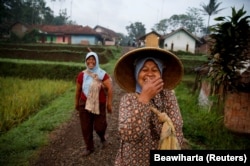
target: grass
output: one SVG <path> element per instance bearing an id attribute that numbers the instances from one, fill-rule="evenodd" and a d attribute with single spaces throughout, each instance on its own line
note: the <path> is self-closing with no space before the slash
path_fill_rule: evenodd
<path id="1" fill-rule="evenodd" d="M 176 89 L 176 94 L 182 114 L 184 123 L 183 131 L 185 136 L 189 141 L 193 149 L 212 150 L 235 150 L 250 149 L 250 142 L 249 137 L 235 134 L 226 129 L 223 122 L 223 115 L 218 110 L 214 109 L 210 111 L 206 108 L 198 106 L 198 95 L 191 92 L 192 88 L 188 87 L 183 81 Z"/>
<path id="2" fill-rule="evenodd" d="M 179 55 L 180 59 L 187 60 L 193 60 L 198 61 L 202 61 L 203 62 L 208 60 L 206 59 L 208 59 L 206 55 L 198 56 L 192 55 L 194 56 L 188 55 Z"/>
<path id="3" fill-rule="evenodd" d="M 48 143 L 48 137 L 49 133 L 62 124 L 70 119 L 73 109 L 74 91 L 75 87 L 73 85 L 67 92 L 49 103 L 26 121 L 11 130 L 0 137 L 0 165 L 29 165 L 28 161 L 35 156 L 38 149 Z M 234 135 L 225 129 L 223 125 L 223 117 L 214 111 L 208 112 L 206 109 L 198 107 L 197 102 L 197 96 L 192 94 L 189 87 L 185 84 L 185 80 L 190 80 L 190 76 L 183 78 L 184 81 L 176 88 L 176 94 L 182 114 L 184 123 L 184 134 L 191 144 L 192 149 L 234 149 L 250 149 L 250 140 L 244 137 Z"/>
<path id="4" fill-rule="evenodd" d="M 0 111 L 1 109 L 0 116 L 0 129 L 1 133 L 0 134 L 5 132 L 17 125 L 23 121 L 29 116 L 37 111 L 39 108 L 48 103 L 53 99 L 59 96 L 67 90 L 73 84 L 66 81 L 58 80 L 54 80 L 54 81 L 46 79 L 26 80 L 10 77 L 5 77 L 7 78 L 0 77 L 0 86 L 5 88 L 0 88 Z"/>
<path id="5" fill-rule="evenodd" d="M 35 60 L 30 60 L 18 59 L 4 58 L 0 58 L 0 61 L 3 62 L 12 62 L 16 63 L 29 64 L 45 64 L 58 65 L 56 64 L 71 66 L 77 66 L 82 67 L 84 65 L 83 62 L 75 63 L 77 62 L 61 62 L 51 61 Z"/>
<path id="6" fill-rule="evenodd" d="M 0 165 L 28 165 L 29 159 L 35 155 L 38 149 L 48 143 L 48 137 L 49 133 L 62 124 L 70 119 L 73 109 L 74 101 L 74 86 L 72 86 L 64 93 L 59 97 L 53 100 L 42 108 L 34 115 L 29 117 L 30 118 L 8 132 L 0 136 Z M 182 114 L 184 123 L 184 132 L 185 138 L 187 138 L 191 145 L 192 149 L 250 149 L 250 140 L 246 137 L 233 134 L 226 129 L 223 124 L 223 116 L 218 113 L 220 111 L 214 110 L 208 112 L 206 108 L 202 108 L 198 106 L 198 95 L 191 92 L 192 88 L 191 86 L 194 80 L 194 75 L 185 75 L 181 84 L 176 89 L 176 94 Z M 112 75 L 114 66 L 116 60 L 114 59 L 107 64 L 100 66 Z M 67 63 L 67 65 L 83 65 L 79 63 Z M 12 60 L 16 62 L 21 60 Z M 33 60 L 32 63 L 38 63 Z M 31 62 L 29 59 L 27 63 Z M 46 61 L 45 63 L 51 63 Z M 118 57 L 118 53 L 116 57 Z M 53 63 L 57 62 L 50 62 Z"/>
<path id="7" fill-rule="evenodd" d="M 8 132 L 0 136 L 0 165 L 6 165 L 4 166 L 11 165 L 27 165 L 30 158 L 35 154 L 38 149 L 48 143 L 48 136 L 50 132 L 63 123 L 70 119 L 74 106 L 74 86 L 70 87 L 66 93 L 57 98 L 47 105 L 41 109 L 40 109 L 38 113 L 32 116 L 27 120 L 15 128 L 12 129 Z"/>

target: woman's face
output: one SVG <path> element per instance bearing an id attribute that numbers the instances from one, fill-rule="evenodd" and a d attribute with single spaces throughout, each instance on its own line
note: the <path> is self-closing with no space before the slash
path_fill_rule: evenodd
<path id="1" fill-rule="evenodd" d="M 89 69 L 93 69 L 96 65 L 96 61 L 94 57 L 95 56 L 91 56 L 87 58 L 86 61 L 87 66 Z"/>
<path id="2" fill-rule="evenodd" d="M 142 88 L 142 86 L 147 80 L 148 79 L 156 78 L 157 77 L 161 77 L 161 74 L 159 69 L 156 63 L 152 60 L 147 60 L 144 64 L 140 71 L 139 70 L 138 79 L 138 83 Z"/>

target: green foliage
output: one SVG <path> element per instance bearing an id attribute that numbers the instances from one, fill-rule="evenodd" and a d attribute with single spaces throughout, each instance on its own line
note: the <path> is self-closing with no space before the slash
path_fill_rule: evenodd
<path id="1" fill-rule="evenodd" d="M 203 13 L 208 15 L 210 16 L 216 14 L 222 10 L 224 9 L 219 9 L 219 5 L 220 6 L 222 2 L 217 3 L 217 0 L 210 0 L 208 4 L 207 5 L 204 3 L 201 4 L 202 9 Z"/>
<path id="2" fill-rule="evenodd" d="M 247 86 L 240 82 L 241 74 L 238 70 L 245 68 L 244 65 L 245 63 L 249 63 L 249 59 L 248 55 L 249 49 L 249 39 L 250 33 L 249 20 L 250 16 L 244 16 L 246 12 L 243 7 L 238 11 L 236 11 L 235 8 L 232 8 L 232 17 L 219 17 L 214 20 L 221 21 L 221 22 L 212 27 L 211 31 L 213 32 L 211 35 L 213 46 L 211 49 L 211 57 L 210 64 L 212 71 L 208 74 L 214 84 L 218 87 L 220 86 L 224 86 L 225 90 L 229 90 L 234 91 L 239 88 L 243 88 Z"/>
<path id="3" fill-rule="evenodd" d="M 74 86 L 71 86 L 66 93 L 64 93 L 49 103 L 34 114 L 26 121 L 22 123 L 8 132 L 0 136 L 0 165 L 28 165 L 30 157 L 35 157 L 37 150 L 41 147 L 47 144 L 49 139 L 48 134 L 70 118 L 73 111 L 74 99 Z M 184 134 L 186 139 L 190 142 L 192 149 L 250 149 L 250 141 L 245 137 L 234 135 L 225 129 L 223 125 L 222 116 L 217 113 L 213 110 L 209 112 L 198 106 L 197 100 L 198 96 L 190 93 L 194 76 L 190 75 L 185 75 L 181 84 L 176 89 L 176 94 L 182 114 L 184 122 Z M 20 64 L 18 63 L 28 66 L 28 64 L 37 64 L 44 65 L 44 69 L 50 65 L 69 66 L 74 66 L 81 67 L 81 64 L 63 62 L 58 63 L 54 62 L 52 63 L 41 61 L 19 60 L 13 61 L 8 60 L 4 61 Z M 112 73 L 116 59 L 120 57 L 120 50 L 112 50 L 114 57 L 109 63 L 102 65 L 108 72 Z M 194 60 L 192 56 L 187 56 L 191 59 L 188 63 Z M 186 55 L 184 59 L 188 60 Z M 11 68 L 8 70 L 17 70 Z M 30 68 L 23 67 L 27 70 Z M 17 71 L 15 76 L 18 76 Z M 186 66 L 187 62 L 183 64 Z M 49 70 L 43 69 L 47 71 Z"/>
<path id="4" fill-rule="evenodd" d="M 29 117 L 29 119 L 16 127 L 12 129 L 8 132 L 0 136 L 0 165 L 8 166 L 19 165 L 29 165 L 29 161 L 32 156 L 37 155 L 37 151 L 44 145 L 48 144 L 49 137 L 49 133 L 62 124 L 68 121 L 72 115 L 74 102 L 74 87 L 71 86 L 66 92 L 50 102 L 50 103 L 41 109 L 35 114 Z"/>
<path id="5" fill-rule="evenodd" d="M 222 2 L 217 3 L 217 0 L 209 0 L 209 3 L 207 5 L 204 3 L 201 4 L 202 9 L 201 10 L 204 14 L 208 15 L 207 31 L 207 34 L 209 34 L 209 28 L 208 30 L 210 19 L 211 16 L 217 14 L 224 9 L 222 8 L 223 9 L 219 9 L 219 5 L 220 6 Z"/>
<path id="6" fill-rule="evenodd" d="M 36 43 L 37 39 L 36 41 L 36 36 L 40 35 L 39 34 L 38 30 L 33 29 L 33 30 L 25 34 L 23 38 L 22 39 L 23 42 L 26 43 Z"/>
<path id="7" fill-rule="evenodd" d="M 126 26 L 126 30 L 128 31 L 129 38 L 130 36 L 133 40 L 134 39 L 138 38 L 146 34 L 146 32 L 145 25 L 140 22 L 134 22 L 136 23 L 132 23 L 128 26 Z"/>
<path id="8" fill-rule="evenodd" d="M 4 78 L 0 77 L 0 86 L 5 88 L 1 88 L 0 93 L 1 98 L 0 101 L 0 134 L 1 134 L 9 130 L 13 127 L 19 124 L 24 121 L 28 117 L 35 112 L 40 108 L 48 103 L 53 99 L 59 96 L 65 92 L 72 84 L 68 82 L 62 81 L 56 80 L 58 81 L 52 81 L 47 79 L 31 80 L 23 80 L 16 78 L 9 78 L 11 77 Z"/>
<path id="9" fill-rule="evenodd" d="M 181 57 L 181 60 L 184 65 L 184 73 L 189 75 L 190 74 L 195 74 L 195 73 L 194 69 L 199 66 L 203 64 L 205 61 L 203 60 L 195 60 L 191 57 L 193 56 L 190 56 L 190 60 L 188 57 L 186 57 L 182 59 Z"/>
<path id="10" fill-rule="evenodd" d="M 168 19 L 165 18 L 165 19 L 160 20 L 160 22 L 155 24 L 154 27 L 155 30 L 160 33 L 164 35 L 165 35 L 167 31 L 170 31 L 174 29 L 179 29 L 177 28 L 182 27 L 186 29 L 190 32 L 192 33 L 196 33 L 198 29 L 199 30 L 203 30 L 204 28 L 203 22 L 203 18 L 200 16 L 199 9 L 195 8 L 190 8 L 189 6 L 187 13 L 185 14 L 173 15 Z"/>
<path id="11" fill-rule="evenodd" d="M 12 43 L 36 43 L 36 36 L 40 33 L 36 30 L 33 30 L 27 33 L 22 37 L 21 38 L 16 35 L 15 33 L 11 32 L 10 38 L 5 42 Z"/>
<path id="12" fill-rule="evenodd" d="M 84 58 L 88 51 L 87 47 L 78 45 L 77 46 L 67 45 L 52 45 L 40 44 L 42 45 L 36 44 L 12 44 L 14 43 L 9 44 L 3 43 L 5 44 L 0 44 L 0 57 L 6 58 L 25 59 L 41 60 L 52 61 L 61 61 L 66 62 L 64 61 L 73 62 L 83 62 Z M 102 47 L 94 46 L 90 49 L 95 52 L 99 55 L 99 60 L 100 64 L 104 64 L 109 62 L 108 61 L 114 58 L 113 51 L 115 52 L 116 50 L 120 51 L 118 47 Z M 21 42 L 22 42 L 22 39 L 15 40 Z"/>
<path id="13" fill-rule="evenodd" d="M 15 34 L 16 33 L 10 32 L 10 37 L 7 41 L 7 42 L 20 43 L 21 43 L 22 39 Z"/>
<path id="14" fill-rule="evenodd" d="M 237 135 L 232 133 L 225 128 L 223 120 L 223 115 L 216 110 L 212 109 L 211 111 L 207 111 L 207 109 L 199 106 L 198 101 L 198 94 L 193 94 L 190 87 L 188 86 L 186 77 L 184 80 L 175 90 L 183 118 L 184 125 L 183 128 L 185 138 L 188 139 L 192 149 L 196 149 L 219 150 L 223 149 L 224 150 L 231 150 L 250 149 L 250 140 L 246 137 Z"/>
<path id="15" fill-rule="evenodd" d="M 154 27 L 157 32 L 161 32 L 159 33 L 165 35 L 167 31 L 168 26 L 167 25 L 167 21 L 169 20 L 165 19 L 161 19 L 163 20 L 160 20 L 160 22 L 155 24 Z"/>
<path id="16" fill-rule="evenodd" d="M 0 1 L 0 5 L 1 9 L 0 19 L 1 23 L 4 22 L 13 22 L 18 21 L 32 25 L 37 24 L 42 24 L 59 25 L 63 24 L 74 23 L 73 21 L 69 20 L 69 16 L 67 16 L 67 12 L 66 9 L 60 11 L 59 16 L 55 16 L 53 15 L 53 11 L 47 6 L 46 5 L 46 1 L 44 0 L 39 0 L 33 1 L 29 0 L 23 1 L 14 1 L 2 0 L 4 1 Z"/>
<path id="17" fill-rule="evenodd" d="M 0 60 L 0 76 L 7 77 L 5 76 L 20 77 L 18 78 L 33 79 L 43 78 L 52 79 L 61 79 L 74 81 L 75 78 L 79 71 L 83 70 L 83 65 L 79 64 L 78 66 L 73 66 L 58 64 L 44 63 L 38 64 L 40 63 L 23 63 L 5 62 L 1 62 Z"/>

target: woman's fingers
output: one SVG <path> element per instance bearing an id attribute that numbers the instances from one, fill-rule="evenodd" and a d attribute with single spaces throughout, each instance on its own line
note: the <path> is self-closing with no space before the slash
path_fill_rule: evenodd
<path id="1" fill-rule="evenodd" d="M 160 78 L 155 78 L 151 79 L 148 79 L 145 83 L 142 88 L 143 93 L 148 95 L 151 99 L 153 97 L 162 90 L 163 90 L 163 86 L 164 84 L 162 79 Z"/>

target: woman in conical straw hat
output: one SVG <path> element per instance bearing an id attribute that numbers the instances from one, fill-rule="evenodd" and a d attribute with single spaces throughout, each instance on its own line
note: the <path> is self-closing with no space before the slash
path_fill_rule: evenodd
<path id="1" fill-rule="evenodd" d="M 159 122 L 160 117 L 152 111 L 152 108 L 156 109 L 161 113 L 168 116 L 175 129 L 173 130 L 179 146 L 181 146 L 183 142 L 183 130 L 182 132 L 183 121 L 176 97 L 173 89 L 178 85 L 181 80 L 183 73 L 183 67 L 181 61 L 172 53 L 162 49 L 153 47 L 145 47 L 143 48 L 136 49 L 127 53 L 120 58 L 115 65 L 114 74 L 115 79 L 119 86 L 127 92 L 120 100 L 118 125 L 120 138 L 120 147 L 116 156 L 115 165 L 149 165 L 150 151 L 159 149 L 159 140 L 161 140 L 161 134 L 163 123 Z"/>

